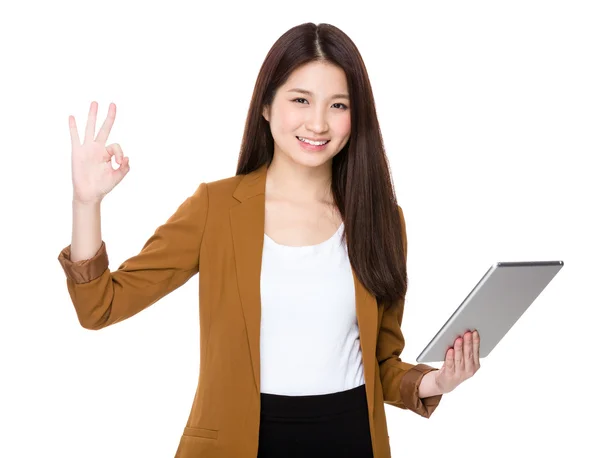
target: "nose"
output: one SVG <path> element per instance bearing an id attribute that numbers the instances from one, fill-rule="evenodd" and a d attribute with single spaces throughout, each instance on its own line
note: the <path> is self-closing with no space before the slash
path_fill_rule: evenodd
<path id="1" fill-rule="evenodd" d="M 307 110 L 308 114 L 305 121 L 305 125 L 307 129 L 318 134 L 328 131 L 328 125 L 326 117 L 324 110 L 317 108 L 311 110 Z"/>

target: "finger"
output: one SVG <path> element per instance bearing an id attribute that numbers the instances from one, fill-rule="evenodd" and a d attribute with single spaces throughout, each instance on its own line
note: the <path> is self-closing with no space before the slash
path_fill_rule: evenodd
<path id="1" fill-rule="evenodd" d="M 474 366 L 475 366 L 473 358 L 473 349 L 472 332 L 466 332 L 464 336 L 464 364 L 465 370 L 467 374 L 472 374 L 474 371 Z"/>
<path id="2" fill-rule="evenodd" d="M 124 156 L 122 149 L 118 143 L 114 143 L 106 147 L 106 151 L 108 154 L 108 156 L 104 158 L 106 161 L 110 161 L 113 156 L 115 157 L 115 161 L 119 164 L 121 165 L 123 160 Z"/>
<path id="3" fill-rule="evenodd" d="M 453 348 L 449 348 L 446 353 L 446 357 L 444 365 L 445 365 L 447 373 L 453 375 L 455 370 L 454 357 L 454 352 Z"/>
<path id="4" fill-rule="evenodd" d="M 475 364 L 475 368 L 479 370 L 480 364 L 479 358 L 480 350 L 480 336 L 477 330 L 476 329 L 473 333 L 473 357 Z"/>
<path id="5" fill-rule="evenodd" d="M 455 372 L 460 372 L 464 371 L 464 362 L 463 345 L 462 338 L 460 337 L 456 339 L 454 347 L 454 354 Z"/>
<path id="6" fill-rule="evenodd" d="M 85 132 L 84 143 L 88 143 L 93 141 L 96 123 L 97 112 L 98 104 L 94 100 L 91 104 L 90 109 L 88 114 L 88 118 Z"/>
<path id="7" fill-rule="evenodd" d="M 75 119 L 74 117 L 70 115 L 69 118 L 69 125 L 70 133 L 72 148 L 74 149 L 77 147 L 81 146 L 81 144 L 78 133 Z"/>
<path id="8" fill-rule="evenodd" d="M 120 182 L 123 178 L 129 171 L 130 170 L 129 163 L 129 158 L 125 157 L 117 170 L 114 170 L 114 174 L 118 174 L 119 177 L 118 182 Z"/>
<path id="9" fill-rule="evenodd" d="M 114 123 L 114 121 L 116 114 L 116 106 L 113 102 L 109 106 L 108 114 L 96 137 L 95 141 L 103 145 L 106 144 L 109 135 L 112 127 Z"/>

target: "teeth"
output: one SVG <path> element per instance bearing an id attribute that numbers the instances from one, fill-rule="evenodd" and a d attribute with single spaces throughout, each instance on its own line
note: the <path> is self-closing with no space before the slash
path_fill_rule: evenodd
<path id="1" fill-rule="evenodd" d="M 316 142 L 302 138 L 303 137 L 298 137 L 300 140 L 306 143 L 308 143 L 314 146 L 319 146 L 324 144 L 328 142 L 326 141 L 322 141 Z"/>

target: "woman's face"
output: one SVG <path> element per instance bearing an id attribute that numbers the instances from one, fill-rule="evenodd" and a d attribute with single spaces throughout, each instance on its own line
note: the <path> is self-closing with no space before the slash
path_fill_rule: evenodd
<path id="1" fill-rule="evenodd" d="M 269 123 L 275 146 L 274 155 L 279 159 L 310 167 L 318 167 L 330 161 L 346 144 L 350 136 L 351 130 L 350 101 L 345 73 L 342 69 L 330 63 L 311 62 L 298 68 L 291 74 L 286 83 L 277 90 L 272 105 L 263 109 L 263 116 Z M 314 147 L 302 142 L 299 138 L 311 140 L 328 140 L 327 145 Z"/>

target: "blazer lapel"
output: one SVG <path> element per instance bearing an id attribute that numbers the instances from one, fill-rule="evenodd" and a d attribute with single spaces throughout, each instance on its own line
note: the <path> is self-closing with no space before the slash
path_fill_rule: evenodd
<path id="1" fill-rule="evenodd" d="M 230 208 L 230 219 L 234 248 L 237 279 L 243 313 L 246 322 L 248 341 L 257 392 L 260 394 L 260 334 L 261 312 L 260 280 L 264 234 L 265 206 L 265 191 L 267 166 L 263 165 L 258 169 L 244 176 L 232 195 L 241 203 Z M 373 405 L 377 323 L 377 307 L 376 300 L 361 283 L 352 268 L 355 287 L 355 298 L 367 393 L 370 414 L 372 415 Z"/>
<path id="2" fill-rule="evenodd" d="M 233 197 L 241 202 L 230 209 L 230 218 L 233 241 L 237 280 L 243 312 L 245 320 L 254 376 L 257 392 L 260 393 L 260 319 L 261 315 L 260 298 L 260 278 L 264 237 L 265 199 L 266 165 L 261 168 L 244 176 L 234 192 Z"/>

